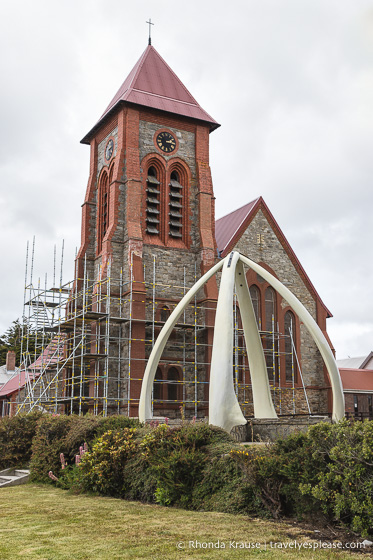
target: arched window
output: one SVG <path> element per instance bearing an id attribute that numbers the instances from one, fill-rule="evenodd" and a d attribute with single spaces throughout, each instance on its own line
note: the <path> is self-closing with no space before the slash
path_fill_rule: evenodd
<path id="1" fill-rule="evenodd" d="M 290 311 L 286 311 L 284 319 L 285 341 L 285 374 L 286 382 L 297 382 L 297 365 L 296 358 L 294 350 L 296 347 L 296 334 L 295 315 Z"/>
<path id="2" fill-rule="evenodd" d="M 160 221 L 161 217 L 160 212 L 161 203 L 160 196 L 160 182 L 158 177 L 156 168 L 152 166 L 149 168 L 146 183 L 146 232 L 152 235 L 160 235 Z"/>
<path id="3" fill-rule="evenodd" d="M 183 238 L 183 186 L 180 181 L 180 177 L 178 171 L 172 171 L 170 178 L 169 189 L 169 235 L 174 238 Z"/>
<path id="4" fill-rule="evenodd" d="M 268 375 L 270 381 L 275 382 L 278 378 L 278 354 L 277 349 L 276 326 L 276 293 L 272 287 L 267 287 L 265 291 L 265 318 L 264 316 L 265 333 L 263 343 Z"/>
<path id="5" fill-rule="evenodd" d="M 265 327 L 266 331 L 270 333 L 274 332 L 275 328 L 276 314 L 276 294 L 273 288 L 268 287 L 265 291 Z"/>
<path id="6" fill-rule="evenodd" d="M 256 319 L 259 329 L 261 328 L 261 309 L 260 292 L 259 288 L 255 285 L 250 286 L 250 293 L 253 306 Z"/>
<path id="7" fill-rule="evenodd" d="M 98 229 L 98 252 L 101 252 L 102 246 L 102 242 L 105 236 L 108 227 L 109 219 L 109 198 L 108 181 L 108 177 L 105 171 L 102 175 L 100 183 L 98 200 L 99 202 L 98 214 L 99 218 Z"/>
<path id="8" fill-rule="evenodd" d="M 154 401 L 158 401 L 162 400 L 162 384 L 163 386 L 162 379 L 162 372 L 160 368 L 158 367 L 156 371 L 156 374 L 154 379 L 153 388 L 153 399 Z"/>
<path id="9" fill-rule="evenodd" d="M 167 383 L 167 400 L 170 401 L 177 401 L 178 399 L 178 392 L 179 394 L 178 388 L 179 374 L 178 370 L 174 367 L 172 367 L 168 370 L 167 375 L 167 381 L 170 383 Z"/>

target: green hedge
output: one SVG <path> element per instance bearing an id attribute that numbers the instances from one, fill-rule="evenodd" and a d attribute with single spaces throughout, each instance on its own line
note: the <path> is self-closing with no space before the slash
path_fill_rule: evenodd
<path id="1" fill-rule="evenodd" d="M 4 417 L 0 419 L 0 470 L 13 467 L 26 467 L 29 463 L 32 451 L 32 442 L 36 431 L 37 423 L 42 415 L 40 412 L 34 412 L 28 415 L 21 414 L 12 418 Z"/>
<path id="2" fill-rule="evenodd" d="M 31 480 L 35 482 L 49 482 L 48 472 L 52 470 L 55 476 L 59 476 L 62 470 L 60 456 L 63 452 L 67 466 L 73 466 L 75 462 L 75 456 L 79 453 L 79 449 L 85 442 L 89 445 L 100 435 L 112 428 L 121 429 L 139 425 L 138 421 L 122 416 L 102 417 L 90 415 L 80 417 L 75 415 L 45 415 L 38 421 L 32 447 L 32 453 L 30 465 L 31 473 Z"/>
<path id="3" fill-rule="evenodd" d="M 338 521 L 365 537 L 373 537 L 373 421 L 349 423 L 347 419 L 335 424 L 321 423 L 312 427 L 305 433 L 297 433 L 278 441 L 267 449 L 247 451 L 243 450 L 233 451 L 232 455 L 240 465 L 257 499 L 272 516 L 277 517 L 281 514 L 303 516 L 309 514 L 323 515 L 330 521 Z"/>
<path id="4" fill-rule="evenodd" d="M 0 418 L 0 469 L 15 467 L 19 468 L 31 466 L 34 481 L 49 481 L 48 470 L 61 471 L 60 452 L 66 453 L 67 464 L 73 464 L 80 447 L 84 442 L 92 442 L 100 435 L 111 429 L 119 429 L 128 427 L 139 426 L 138 421 L 122 416 L 112 416 L 107 418 L 87 415 L 83 417 L 45 414 L 36 411 L 29 414 L 20 414 L 16 416 Z"/>

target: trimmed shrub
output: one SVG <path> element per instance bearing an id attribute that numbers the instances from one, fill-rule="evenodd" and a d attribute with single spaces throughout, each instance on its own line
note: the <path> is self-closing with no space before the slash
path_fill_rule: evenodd
<path id="1" fill-rule="evenodd" d="M 67 448 L 65 444 L 66 438 L 71 426 L 73 417 L 60 415 L 52 416 L 48 415 L 39 419 L 37 426 L 36 433 L 33 441 L 32 454 L 30 465 L 30 480 L 36 482 L 50 482 L 47 472 L 51 471 L 58 477 L 61 470 L 60 454 L 64 453 L 67 458 Z"/>
<path id="2" fill-rule="evenodd" d="M 75 465 L 75 456 L 79 451 L 79 447 L 85 443 L 91 446 L 97 437 L 105 432 L 110 428 L 114 426 L 125 429 L 132 426 L 139 426 L 138 421 L 122 416 L 115 416 L 105 418 L 91 415 L 79 416 L 73 415 L 69 416 L 63 415 L 43 415 L 38 422 L 32 449 L 32 454 L 30 466 L 31 470 L 31 480 L 35 482 L 50 482 L 47 472 L 52 471 L 58 478 L 61 474 L 62 468 L 60 456 L 63 452 L 67 466 Z"/>
<path id="3" fill-rule="evenodd" d="M 236 461 L 232 459 L 229 453 L 231 447 L 223 449 L 223 453 L 214 453 L 217 447 L 212 446 L 207 449 L 209 458 L 205 465 L 201 481 L 193 487 L 192 504 L 193 509 L 209 511 L 216 511 L 228 513 L 257 513 L 257 509 L 252 505 L 253 497 L 251 490 L 251 483 L 245 479 L 244 473 Z"/>
<path id="4" fill-rule="evenodd" d="M 262 504 L 262 508 L 276 518 L 281 514 L 302 516 L 306 514 L 325 515 L 329 521 L 339 521 L 365 537 L 373 537 L 373 421 L 351 423 L 343 420 L 335 424 L 321 423 L 310 428 L 306 433 L 294 434 L 262 449 L 233 450 L 231 454 L 240 466 L 257 500 Z"/>
<path id="5" fill-rule="evenodd" d="M 0 418 L 0 469 L 15 467 L 19 468 L 23 467 L 27 467 L 31 457 L 32 449 L 32 443 L 36 430 L 37 423 L 42 414 L 41 412 L 33 412 L 28 415 L 24 414 L 20 414 L 11 418 L 7 417 Z"/>
<path id="6" fill-rule="evenodd" d="M 208 451 L 209 447 L 219 443 L 233 442 L 232 438 L 225 432 L 217 428 L 212 428 L 205 424 L 190 424 L 170 429 L 167 425 L 162 425 L 152 430 L 145 435 L 140 444 L 144 456 L 148 462 L 150 471 L 157 481 L 157 487 L 155 493 L 155 501 L 162 505 L 178 505 L 184 507 L 197 507 L 197 501 L 193 499 L 194 489 L 201 485 L 205 469 L 210 460 Z"/>
<path id="7" fill-rule="evenodd" d="M 97 439 L 93 446 L 92 451 L 85 453 L 78 468 L 79 474 L 75 483 L 79 483 L 83 490 L 97 492 L 103 495 L 122 497 L 124 493 L 124 489 L 126 482 L 123 476 L 124 467 L 127 461 L 139 450 L 135 438 L 135 428 L 124 428 L 121 430 L 114 431 L 110 430 Z"/>
<path id="8" fill-rule="evenodd" d="M 327 466 L 318 473 L 316 484 L 305 482 L 299 486 L 304 496 L 316 499 L 322 511 L 328 516 L 341 521 L 364 537 L 373 537 L 373 422 L 369 421 L 349 423 L 345 420 L 335 425 L 329 430 L 319 428 L 311 432 L 310 436 L 317 445 L 317 450 Z"/>
<path id="9" fill-rule="evenodd" d="M 147 502 L 156 502 L 163 505 L 176 505 L 193 508 L 197 507 L 201 500 L 194 500 L 193 493 L 200 485 L 203 479 L 205 470 L 210 460 L 210 451 L 220 440 L 229 450 L 232 443 L 230 436 L 221 430 L 211 428 L 204 424 L 196 424 L 171 428 L 166 425 L 161 425 L 155 428 L 111 430 L 102 435 L 94 444 L 91 450 L 85 454 L 77 470 L 72 487 L 73 491 L 86 491 L 130 499 L 137 499 Z"/>

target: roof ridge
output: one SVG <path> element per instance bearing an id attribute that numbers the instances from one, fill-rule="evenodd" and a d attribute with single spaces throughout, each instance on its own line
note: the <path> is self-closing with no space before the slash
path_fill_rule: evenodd
<path id="1" fill-rule="evenodd" d="M 154 52 L 165 65 L 172 74 L 181 85 L 182 87 L 188 95 L 192 98 L 195 103 L 195 104 L 199 106 L 199 104 L 197 101 L 184 84 L 177 75 L 163 58 L 153 46 L 151 46 Z"/>
<path id="2" fill-rule="evenodd" d="M 246 213 L 240 222 L 239 226 L 235 228 L 233 234 L 230 234 L 229 240 L 224 240 L 224 247 L 218 249 L 222 251 L 222 254 L 226 254 L 230 246 L 235 244 L 237 240 L 236 238 L 249 216 L 253 216 L 253 214 L 258 208 L 262 208 L 266 217 L 276 236 L 293 263 L 293 264 L 305 282 L 310 291 L 325 309 L 329 317 L 333 317 L 331 313 L 325 305 L 322 300 L 316 289 L 291 246 L 287 238 L 261 195 L 257 199 L 224 216 L 223 218 L 227 218 L 227 217 L 249 205 L 251 206 Z M 216 226 L 219 225 L 220 229 L 224 228 L 224 221 L 219 224 L 217 222 L 223 219 L 216 220 Z M 216 237 L 217 235 L 217 227 L 216 229 Z"/>
<path id="3" fill-rule="evenodd" d="M 247 206 L 257 202 L 261 197 L 262 196 L 260 196 L 255 199 L 228 213 L 221 217 L 216 220 L 216 222 L 227 217 L 236 212 L 237 212 Z"/>
<path id="4" fill-rule="evenodd" d="M 132 85 L 137 77 L 143 65 L 151 47 L 148 45 L 138 60 L 134 68 L 137 66 L 136 72 L 134 73 L 133 77 L 130 82 L 126 91 L 132 87 Z"/>
<path id="5" fill-rule="evenodd" d="M 110 112 L 116 105 L 125 94 L 131 89 L 135 79 L 138 77 L 139 72 L 143 65 L 146 57 L 146 55 L 149 51 L 149 46 L 148 46 L 143 52 L 133 67 L 131 71 L 125 80 L 119 88 L 116 94 L 111 101 L 100 118 L 100 120 Z M 129 83 L 124 91 L 121 91 L 122 86 L 125 84 L 126 80 L 131 74 L 131 72 L 136 69 Z"/>
<path id="6" fill-rule="evenodd" d="M 250 203 L 248 203 L 252 205 L 243 217 L 240 223 L 233 233 L 228 243 L 232 240 L 241 227 L 242 225 L 245 221 L 250 213 L 252 212 L 259 200 L 259 198 Z M 244 207 L 244 206 L 238 209 L 237 210 L 238 212 L 241 208 L 241 211 Z M 249 206 L 247 205 L 246 205 L 245 206 Z"/>

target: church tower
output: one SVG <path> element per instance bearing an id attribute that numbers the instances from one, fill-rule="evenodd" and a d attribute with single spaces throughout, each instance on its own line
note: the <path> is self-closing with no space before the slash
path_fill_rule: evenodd
<path id="1" fill-rule="evenodd" d="M 91 321 L 89 342 L 92 359 L 87 365 L 85 394 L 88 409 L 105 399 L 108 413 L 120 412 L 136 417 L 142 378 L 146 361 L 158 332 L 177 302 L 192 284 L 215 263 L 217 252 L 215 238 L 214 196 L 209 161 L 209 134 L 219 125 L 197 102 L 153 46 L 149 44 L 99 120 L 81 142 L 90 145 L 90 171 L 87 190 L 82 209 L 82 240 L 76 263 L 77 285 L 92 285 L 91 302 Z M 183 390 L 183 402 L 192 402 L 191 413 L 197 410 L 194 403 L 205 398 L 206 367 L 198 373 L 196 362 L 190 355 L 193 344 L 208 347 L 212 334 L 210 329 L 202 329 L 206 324 L 206 309 L 213 311 L 217 296 L 216 280 L 210 282 L 195 304 L 194 316 L 184 317 L 183 324 L 175 334 L 164 363 L 157 374 L 154 389 L 154 404 L 170 417 Z M 203 376 L 202 386 L 189 388 L 185 384 L 190 368 L 190 376 Z M 197 323 L 201 332 L 197 335 Z"/>

